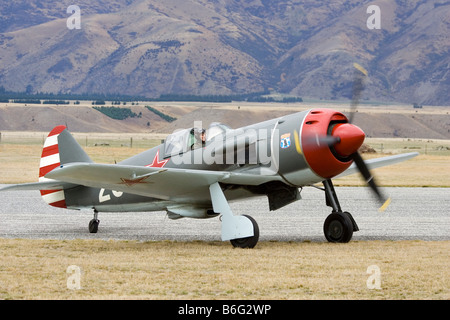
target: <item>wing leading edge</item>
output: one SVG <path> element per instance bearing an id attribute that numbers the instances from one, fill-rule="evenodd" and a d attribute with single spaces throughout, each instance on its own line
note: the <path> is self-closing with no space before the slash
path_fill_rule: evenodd
<path id="1" fill-rule="evenodd" d="M 412 153 L 408 153 L 379 158 L 372 159 L 368 160 L 364 160 L 367 166 L 370 170 L 377 168 L 391 165 L 408 160 L 417 156 L 420 153 L 414 152 Z M 351 163 L 353 164 L 346 170 L 334 178 L 338 178 L 349 175 L 359 172 L 358 168 L 356 167 L 355 163 Z"/>

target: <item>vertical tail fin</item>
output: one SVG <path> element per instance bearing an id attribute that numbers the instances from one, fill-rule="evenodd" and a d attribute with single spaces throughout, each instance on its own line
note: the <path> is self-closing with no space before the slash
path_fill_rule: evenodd
<path id="1" fill-rule="evenodd" d="M 40 162 L 39 177 L 39 182 L 48 181 L 51 179 L 45 178 L 45 175 L 54 169 L 64 164 L 71 162 L 93 162 L 64 126 L 56 126 L 49 134 L 44 143 L 43 149 Z M 63 189 L 58 189 L 56 190 L 41 190 L 41 195 L 45 202 L 52 206 L 63 208 L 66 208 L 65 194 Z"/>

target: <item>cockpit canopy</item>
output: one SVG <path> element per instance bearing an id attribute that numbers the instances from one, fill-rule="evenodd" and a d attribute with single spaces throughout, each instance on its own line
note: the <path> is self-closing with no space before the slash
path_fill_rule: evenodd
<path id="1" fill-rule="evenodd" d="M 171 134 L 166 138 L 164 147 L 164 151 L 165 157 L 169 157 L 183 153 L 189 150 L 191 148 L 188 148 L 190 139 L 191 133 L 190 134 L 191 129 L 182 129 Z"/>
<path id="2" fill-rule="evenodd" d="M 188 129 L 182 129 L 175 132 L 167 136 L 164 146 L 164 156 L 165 158 L 181 154 L 196 148 L 196 139 L 198 139 L 196 132 L 202 128 L 190 128 Z M 226 131 L 233 130 L 226 125 L 216 122 L 210 124 L 210 128 L 206 130 L 206 143 L 210 141 L 215 137 L 221 135 L 225 136 Z"/>

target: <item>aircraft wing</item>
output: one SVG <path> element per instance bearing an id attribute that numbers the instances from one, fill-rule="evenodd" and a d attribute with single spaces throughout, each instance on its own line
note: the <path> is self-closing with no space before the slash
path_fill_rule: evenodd
<path id="1" fill-rule="evenodd" d="M 367 167 L 371 170 L 377 168 L 391 165 L 408 160 L 420 154 L 414 151 L 413 153 L 408 153 L 379 158 L 367 160 L 365 160 Z M 338 178 L 356 173 L 360 172 L 359 171 L 354 162 L 349 168 L 334 178 Z"/>
<path id="2" fill-rule="evenodd" d="M 134 194 L 169 200 L 170 199 L 185 200 L 198 198 L 205 199 L 205 194 L 209 194 L 209 186 L 216 182 L 220 182 L 229 184 L 258 185 L 267 182 L 282 179 L 277 175 L 262 175 L 221 171 L 195 170 L 190 169 L 168 168 L 158 168 L 123 165 L 97 164 L 92 163 L 71 163 L 53 170 L 44 177 L 68 183 L 76 184 L 91 187 L 102 188 Z"/>
<path id="3" fill-rule="evenodd" d="M 45 176 L 49 181 L 6 186 L 0 191 L 19 190 L 48 190 L 73 187 L 77 185 L 107 189 L 167 200 L 174 199 L 186 201 L 205 198 L 204 194 L 209 194 L 209 186 L 216 182 L 240 185 L 258 185 L 272 181 L 282 181 L 280 175 L 270 174 L 263 175 L 254 173 L 200 170 L 173 168 L 159 168 L 136 166 L 87 163 L 70 163 L 52 170 Z M 418 155 L 418 153 L 403 154 L 367 160 L 365 164 L 371 169 L 390 165 L 410 159 Z M 353 163 L 347 170 L 336 177 L 340 177 L 357 173 L 358 169 Z"/>

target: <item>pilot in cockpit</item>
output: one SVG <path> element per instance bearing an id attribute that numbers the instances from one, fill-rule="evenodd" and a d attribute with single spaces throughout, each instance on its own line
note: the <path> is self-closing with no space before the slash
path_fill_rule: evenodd
<path id="1" fill-rule="evenodd" d="M 205 129 L 203 129 L 193 128 L 191 131 L 191 150 L 198 149 L 196 148 L 204 147 L 206 142 L 206 133 Z"/>

